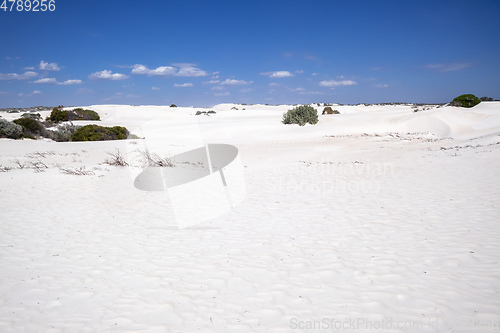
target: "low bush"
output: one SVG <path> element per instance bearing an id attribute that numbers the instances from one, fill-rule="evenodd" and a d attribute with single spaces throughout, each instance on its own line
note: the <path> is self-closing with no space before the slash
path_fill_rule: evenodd
<path id="1" fill-rule="evenodd" d="M 38 113 L 34 114 L 36 113 L 25 113 L 20 117 L 27 118 L 31 118 L 36 120 L 40 120 L 41 119 L 41 115 Z"/>
<path id="2" fill-rule="evenodd" d="M 68 113 L 69 120 L 86 120 L 99 121 L 100 117 L 96 111 L 91 110 L 79 108 L 77 108 L 71 111 L 67 111 Z"/>
<path id="3" fill-rule="evenodd" d="M 479 98 L 472 94 L 463 94 L 453 99 L 453 101 L 449 104 L 452 106 L 458 106 L 462 107 L 469 108 L 473 107 L 482 102 Z"/>
<path id="4" fill-rule="evenodd" d="M 95 111 L 86 109 L 78 108 L 71 110 L 62 110 L 58 108 L 54 108 L 51 113 L 50 117 L 47 117 L 47 121 L 50 121 L 54 123 L 57 123 L 65 121 L 82 120 L 87 120 L 96 121 L 100 120 L 100 116 Z"/>
<path id="5" fill-rule="evenodd" d="M 55 109 L 54 107 L 50 115 L 46 120 L 49 121 L 56 123 L 57 123 L 70 120 L 69 119 L 68 112 L 60 109 L 56 107 Z"/>
<path id="6" fill-rule="evenodd" d="M 488 97 L 484 96 L 486 97 L 481 97 L 480 100 L 483 101 L 494 101 L 493 98 L 489 97 Z"/>
<path id="7" fill-rule="evenodd" d="M 66 142 L 70 141 L 72 136 L 81 126 L 76 126 L 71 123 L 67 123 L 69 124 L 65 124 L 59 125 L 55 131 L 51 131 L 51 135 L 53 140 L 59 142 Z"/>
<path id="8" fill-rule="evenodd" d="M 4 119 L 0 119 L 0 137 L 6 138 L 17 139 L 21 137 L 23 132 L 23 127 L 13 122 L 8 121 Z"/>
<path id="9" fill-rule="evenodd" d="M 170 107 L 178 107 L 174 104 L 171 104 Z"/>
<path id="10" fill-rule="evenodd" d="M 28 137 L 32 138 L 37 136 L 50 137 L 50 134 L 40 122 L 34 119 L 30 118 L 18 118 L 20 119 L 15 119 L 13 122 L 18 125 L 22 126 L 23 130 L 23 134 L 27 136 Z"/>
<path id="11" fill-rule="evenodd" d="M 124 127 L 119 126 L 109 127 L 104 127 L 96 125 L 87 125 L 77 129 L 71 137 L 71 141 L 96 141 L 117 140 L 121 140 L 126 139 L 130 132 Z"/>
<path id="12" fill-rule="evenodd" d="M 301 105 L 287 111 L 283 116 L 282 122 L 285 124 L 297 124 L 303 127 L 307 122 L 313 125 L 319 122 L 318 117 L 317 110 L 311 106 L 307 105 Z"/>
<path id="13" fill-rule="evenodd" d="M 322 113 L 323 115 L 328 114 L 339 114 L 341 113 L 337 110 L 333 110 L 330 106 L 326 106 L 328 107 L 325 107 Z"/>

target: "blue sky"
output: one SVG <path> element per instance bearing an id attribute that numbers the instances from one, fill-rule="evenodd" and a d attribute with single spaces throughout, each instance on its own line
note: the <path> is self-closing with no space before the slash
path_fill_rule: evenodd
<path id="1" fill-rule="evenodd" d="M 332 1 L 272 1 L 201 1 L 55 0 L 56 8 L 54 12 L 12 12 L 0 10 L 0 107 L 108 104 L 210 106 L 222 102 L 284 104 L 320 102 L 345 103 L 415 102 L 437 103 L 449 101 L 460 94 L 468 93 L 500 99 L 500 1 L 475 0 L 471 1 L 402 1 Z"/>

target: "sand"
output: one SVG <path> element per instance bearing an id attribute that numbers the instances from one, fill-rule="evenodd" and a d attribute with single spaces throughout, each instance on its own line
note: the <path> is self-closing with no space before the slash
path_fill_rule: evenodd
<path id="1" fill-rule="evenodd" d="M 220 104 L 209 109 L 148 106 L 101 105 L 85 106 L 100 113 L 102 126 L 124 125 L 143 140 L 59 143 L 44 141 L 0 139 L 0 165 L 13 168 L 0 174 L 0 332 L 8 332 L 346 332 L 499 332 L 500 319 L 500 227 L 499 222 L 500 102 L 484 102 L 471 109 L 443 107 L 413 113 L 411 106 L 335 106 L 342 114 L 321 116 L 317 126 L 282 125 L 281 116 L 290 106 Z M 178 154 L 208 143 L 228 144 L 237 147 L 245 186 L 243 199 L 218 215 L 186 226 L 179 225 L 169 191 L 143 191 L 134 187 L 134 178 L 144 170 L 137 158 L 137 150 L 146 149 L 163 154 Z M 102 164 L 117 148 L 132 166 L 124 167 Z M 194 193 L 192 203 L 186 201 L 185 209 L 197 209 L 198 202 Z M 215 110 L 217 114 L 194 116 L 196 110 Z M 65 174 L 62 170 L 84 171 L 85 175 Z"/>

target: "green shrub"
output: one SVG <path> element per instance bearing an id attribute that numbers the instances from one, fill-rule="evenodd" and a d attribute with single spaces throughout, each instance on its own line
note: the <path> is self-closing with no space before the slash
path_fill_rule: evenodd
<path id="1" fill-rule="evenodd" d="M 71 137 L 71 141 L 94 141 L 117 140 L 122 140 L 127 138 L 130 132 L 124 127 L 119 126 L 111 127 L 104 127 L 96 125 L 87 125 L 77 129 Z"/>
<path id="2" fill-rule="evenodd" d="M 49 117 L 47 117 L 47 120 L 56 123 L 69 120 L 68 112 L 54 107 Z"/>
<path id="3" fill-rule="evenodd" d="M 174 104 L 171 104 L 170 107 L 178 107 Z"/>
<path id="4" fill-rule="evenodd" d="M 48 132 L 42 124 L 38 121 L 34 119 L 30 118 L 20 118 L 13 120 L 14 123 L 23 127 L 23 133 L 29 137 L 32 138 L 35 136 L 42 136 L 46 137 L 50 135 L 49 134 Z"/>
<path id="5" fill-rule="evenodd" d="M 483 101 L 493 101 L 493 98 L 489 97 L 488 97 L 484 96 L 486 97 L 481 97 L 480 100 Z"/>
<path id="6" fill-rule="evenodd" d="M 51 113 L 47 120 L 52 122 L 57 123 L 65 121 L 82 120 L 90 120 L 95 121 L 100 120 L 100 116 L 94 111 L 80 108 L 77 108 L 73 110 L 66 111 L 58 108 L 54 108 Z"/>
<path id="7" fill-rule="evenodd" d="M 328 107 L 325 107 L 322 113 L 323 115 L 326 114 L 339 114 L 341 113 L 337 110 L 333 110 L 330 106 L 326 106 Z"/>
<path id="8" fill-rule="evenodd" d="M 20 138 L 22 135 L 23 130 L 22 126 L 6 120 L 4 119 L 0 119 L 0 137 L 16 139 Z"/>
<path id="9" fill-rule="evenodd" d="M 68 113 L 69 120 L 91 120 L 96 121 L 100 120 L 100 116 L 95 111 L 86 109 L 78 108 L 75 109 L 71 111 L 67 111 Z"/>
<path id="10" fill-rule="evenodd" d="M 464 94 L 455 98 L 450 104 L 452 106 L 459 106 L 467 108 L 470 108 L 475 106 L 480 103 L 482 102 L 479 98 L 472 94 Z"/>
<path id="11" fill-rule="evenodd" d="M 312 106 L 306 105 L 301 105 L 287 111 L 283 116 L 282 122 L 285 124 L 298 124 L 303 127 L 307 122 L 313 125 L 318 122 L 318 115 L 316 110 Z"/>

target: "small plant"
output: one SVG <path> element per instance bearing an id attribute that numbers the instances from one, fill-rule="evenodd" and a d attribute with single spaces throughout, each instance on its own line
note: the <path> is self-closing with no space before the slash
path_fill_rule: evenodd
<path id="1" fill-rule="evenodd" d="M 38 160 L 34 162 L 30 162 L 31 166 L 31 168 L 35 170 L 35 172 L 44 172 L 46 168 L 47 170 L 48 168 L 48 166 L 44 163 Z"/>
<path id="2" fill-rule="evenodd" d="M 0 165 L 0 172 L 7 172 L 13 169 L 11 168 L 13 167 L 9 167 Z"/>
<path id="3" fill-rule="evenodd" d="M 207 115 L 207 116 L 211 114 L 216 114 L 216 111 L 210 110 L 208 111 L 197 111 L 195 115 Z"/>
<path id="4" fill-rule="evenodd" d="M 85 170 L 85 167 L 81 167 L 76 169 L 64 168 L 59 168 L 62 173 L 70 175 L 92 175 L 96 174 L 92 171 L 90 170 Z"/>
<path id="5" fill-rule="evenodd" d="M 339 114 L 341 113 L 337 110 L 333 110 L 330 106 L 326 106 L 328 107 L 325 107 L 322 113 L 322 115 L 329 114 Z"/>
<path id="6" fill-rule="evenodd" d="M 307 123 L 314 125 L 319 122 L 317 111 L 312 106 L 306 105 L 302 105 L 293 108 L 293 109 L 287 111 L 283 116 L 282 122 L 285 124 L 297 124 L 303 127 Z"/>
<path id="7" fill-rule="evenodd" d="M 106 164 L 114 166 L 127 166 L 129 165 L 121 155 L 119 149 L 115 149 L 117 150 L 114 152 L 108 152 L 106 153 L 112 157 L 107 159 L 103 162 Z"/>
<path id="8" fill-rule="evenodd" d="M 174 162 L 170 156 L 166 157 L 162 157 L 155 153 L 152 153 L 146 150 L 141 150 L 143 151 L 139 151 L 140 155 L 140 159 L 141 161 L 144 166 L 155 167 L 175 167 L 175 163 Z"/>
<path id="9" fill-rule="evenodd" d="M 479 98 L 472 94 L 464 94 L 455 98 L 450 104 L 450 106 L 459 106 L 467 108 L 470 108 L 475 106 L 480 103 L 482 102 Z"/>
<path id="10" fill-rule="evenodd" d="M 171 104 L 170 107 L 178 107 L 174 104 Z"/>
<path id="11" fill-rule="evenodd" d="M 71 141 L 95 141 L 118 140 L 123 140 L 127 138 L 130 132 L 124 127 L 119 126 L 109 127 L 104 127 L 96 125 L 87 125 L 77 129 L 71 137 Z"/>

